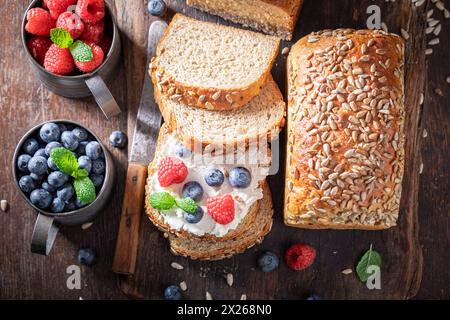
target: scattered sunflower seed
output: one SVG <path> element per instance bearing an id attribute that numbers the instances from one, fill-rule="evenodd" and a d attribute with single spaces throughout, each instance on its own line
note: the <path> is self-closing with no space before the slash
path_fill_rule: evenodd
<path id="1" fill-rule="evenodd" d="M 211 294 L 207 291 L 206 292 L 206 300 L 213 300 L 213 298 Z"/>
<path id="2" fill-rule="evenodd" d="M 229 272 L 226 276 L 226 280 L 228 285 L 231 287 L 233 285 L 234 279 L 233 275 L 230 273 Z"/>
<path id="3" fill-rule="evenodd" d="M 428 135 L 428 133 L 426 129 L 423 129 L 423 135 L 422 133 L 423 138 L 426 138 Z"/>
<path id="4" fill-rule="evenodd" d="M 345 275 L 349 275 L 349 274 L 353 273 L 352 269 L 348 268 L 341 271 L 341 273 Z"/>
<path id="5" fill-rule="evenodd" d="M 407 40 L 409 39 L 409 35 L 407 31 L 405 29 L 401 28 L 401 34 L 404 39 Z"/>
<path id="6" fill-rule="evenodd" d="M 8 204 L 7 200 L 1 200 L 0 203 L 0 207 L 3 212 L 6 212 L 8 209 Z"/>
<path id="7" fill-rule="evenodd" d="M 419 105 L 423 105 L 424 101 L 424 95 L 422 92 L 419 99 Z"/>
<path id="8" fill-rule="evenodd" d="M 446 79 L 446 82 L 450 84 L 450 77 L 449 75 Z"/>
<path id="9" fill-rule="evenodd" d="M 247 300 L 247 295 L 246 294 L 242 294 L 240 298 L 240 300 Z"/>
<path id="10" fill-rule="evenodd" d="M 425 55 L 429 55 L 433 53 L 433 49 L 431 48 L 427 48 L 425 51 Z"/>
<path id="11" fill-rule="evenodd" d="M 172 262 L 171 265 L 171 267 L 177 270 L 183 270 L 184 268 L 182 265 L 176 262 Z"/>
<path id="12" fill-rule="evenodd" d="M 167 232 L 163 232 L 165 233 L 163 234 L 164 238 L 168 238 L 168 236 L 169 236 Z"/>
<path id="13" fill-rule="evenodd" d="M 187 285 L 185 281 L 182 281 L 179 285 L 182 291 L 186 291 L 187 289 Z"/>
<path id="14" fill-rule="evenodd" d="M 84 230 L 89 229 L 91 226 L 92 228 L 93 222 L 88 222 L 83 224 L 82 223 L 81 229 Z"/>
<path id="15" fill-rule="evenodd" d="M 419 167 L 419 174 L 422 174 L 423 173 L 424 165 L 422 162 Z"/>
<path id="16" fill-rule="evenodd" d="M 290 49 L 289 47 L 285 47 L 286 48 L 283 48 L 281 53 L 283 54 L 281 55 L 287 55 L 289 53 Z"/>
<path id="17" fill-rule="evenodd" d="M 443 95 L 444 97 L 444 95 L 441 89 L 439 88 L 435 88 L 434 92 L 438 95 L 442 97 Z"/>

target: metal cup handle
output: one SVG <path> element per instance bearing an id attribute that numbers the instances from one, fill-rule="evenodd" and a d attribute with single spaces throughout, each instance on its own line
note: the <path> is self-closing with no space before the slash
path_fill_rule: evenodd
<path id="1" fill-rule="evenodd" d="M 102 78 L 98 75 L 95 75 L 85 80 L 87 86 L 93 95 L 98 105 L 102 111 L 108 119 L 121 113 L 120 107 L 118 105 L 116 101 L 107 87 Z"/>
<path id="2" fill-rule="evenodd" d="M 44 255 L 48 255 L 52 248 L 58 232 L 59 228 L 54 223 L 54 218 L 42 214 L 38 214 L 37 220 L 36 220 L 32 236 L 31 243 L 31 252 Z"/>

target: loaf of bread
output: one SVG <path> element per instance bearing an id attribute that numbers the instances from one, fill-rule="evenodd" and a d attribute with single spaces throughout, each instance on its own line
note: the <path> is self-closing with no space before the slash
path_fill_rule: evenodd
<path id="1" fill-rule="evenodd" d="M 273 64 L 278 52 L 280 42 L 278 38 L 269 36 L 254 32 L 197 20 L 182 15 L 176 14 L 158 45 L 156 56 L 152 61 L 150 65 L 152 80 L 158 90 L 169 99 L 192 106 L 212 110 L 230 110 L 239 108 L 247 104 L 251 99 L 259 94 L 270 73 Z"/>
<path id="2" fill-rule="evenodd" d="M 380 31 L 340 29 L 317 32 L 303 38 L 292 47 L 287 61 L 288 93 L 288 110 L 286 176 L 284 219 L 286 225 L 304 228 L 360 229 L 385 229 L 395 225 L 398 217 L 404 167 L 404 54 L 404 41 L 398 36 Z"/>
<path id="3" fill-rule="evenodd" d="M 223 18 L 263 32 L 269 34 L 277 36 L 285 40 L 291 40 L 294 32 L 296 22 L 298 17 L 304 0 L 187 0 L 187 4 L 206 12 L 217 15 Z"/>

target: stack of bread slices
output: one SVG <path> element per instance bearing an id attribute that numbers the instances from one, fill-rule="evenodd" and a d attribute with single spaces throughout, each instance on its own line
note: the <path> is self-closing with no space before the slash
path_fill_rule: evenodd
<path id="1" fill-rule="evenodd" d="M 277 136 L 284 124 L 285 104 L 281 93 L 270 73 L 279 49 L 279 39 L 254 32 L 197 20 L 178 14 L 173 19 L 160 42 L 149 70 L 154 86 L 155 99 L 163 115 L 164 123 L 160 132 L 154 160 L 150 165 L 146 191 L 146 212 L 150 220 L 169 237 L 171 252 L 194 259 L 209 260 L 223 259 L 245 250 L 260 242 L 271 229 L 273 212 L 271 194 L 266 180 L 270 165 L 270 142 Z M 168 193 L 177 201 L 182 201 L 192 193 L 198 211 L 189 213 L 176 205 L 162 209 L 149 200 L 154 194 Z"/>

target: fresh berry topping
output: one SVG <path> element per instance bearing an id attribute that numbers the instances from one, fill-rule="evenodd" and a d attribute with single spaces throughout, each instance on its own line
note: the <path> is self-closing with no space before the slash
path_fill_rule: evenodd
<path id="1" fill-rule="evenodd" d="M 112 40 L 111 37 L 104 33 L 100 40 L 97 44 L 101 47 L 104 53 L 105 58 L 108 54 L 112 44 Z"/>
<path id="2" fill-rule="evenodd" d="M 82 20 L 88 23 L 96 23 L 103 19 L 105 12 L 105 7 L 104 0 L 79 0 L 76 7 L 76 13 L 80 16 Z"/>
<path id="3" fill-rule="evenodd" d="M 78 141 L 82 141 L 88 139 L 88 132 L 83 128 L 77 127 L 72 130 L 72 131 L 75 136 L 76 137 Z"/>
<path id="4" fill-rule="evenodd" d="M 104 179 L 104 175 L 96 175 L 94 174 L 89 176 L 95 187 L 97 188 L 102 186 Z"/>
<path id="5" fill-rule="evenodd" d="M 40 176 L 46 173 L 47 173 L 47 159 L 41 156 L 37 156 L 31 158 L 28 163 L 28 169 L 30 172 Z"/>
<path id="6" fill-rule="evenodd" d="M 318 295 L 316 294 L 312 294 L 308 296 L 305 300 L 322 300 L 322 298 Z"/>
<path id="7" fill-rule="evenodd" d="M 192 224 L 196 224 L 197 223 L 202 219 L 204 212 L 202 208 L 203 207 L 198 206 L 196 212 L 194 213 L 190 213 L 186 212 L 184 213 L 184 217 L 185 221 Z"/>
<path id="8" fill-rule="evenodd" d="M 69 183 L 67 183 L 57 190 L 57 197 L 64 201 L 68 201 L 72 198 L 75 193 L 73 186 Z"/>
<path id="9" fill-rule="evenodd" d="M 63 211 L 65 206 L 65 202 L 61 199 L 57 197 L 53 199 L 51 204 L 50 207 L 50 211 L 54 213 L 59 213 Z"/>
<path id="10" fill-rule="evenodd" d="M 86 42 L 90 42 L 99 43 L 101 40 L 103 36 L 104 25 L 103 20 L 99 22 L 94 24 L 85 23 L 84 30 L 84 32 L 80 35 L 79 39 Z"/>
<path id="11" fill-rule="evenodd" d="M 84 31 L 85 26 L 84 25 L 83 21 L 81 20 L 79 16 L 74 13 L 70 12 L 63 12 L 58 18 L 56 23 L 56 27 L 59 28 L 63 28 L 69 32 L 72 39 L 77 39 Z"/>
<path id="12" fill-rule="evenodd" d="M 52 44 L 52 42 L 48 37 L 42 36 L 34 36 L 27 40 L 27 47 L 30 53 L 37 62 L 42 65 L 44 64 L 45 56 L 46 53 L 49 48 Z"/>
<path id="13" fill-rule="evenodd" d="M 39 132 L 39 135 L 42 141 L 49 143 L 58 140 L 60 136 L 60 132 L 59 127 L 57 124 L 53 123 L 45 123 L 41 128 Z"/>
<path id="14" fill-rule="evenodd" d="M 160 16 L 164 15 L 167 10 L 167 7 L 164 1 L 162 0 L 150 0 L 148 3 L 148 10 L 151 15 L 156 16 Z"/>
<path id="15" fill-rule="evenodd" d="M 127 136 L 124 132 L 120 131 L 113 131 L 110 136 L 109 139 L 110 144 L 114 147 L 117 148 L 123 148 L 126 146 L 127 142 Z"/>
<path id="16" fill-rule="evenodd" d="M 224 181 L 224 175 L 222 171 L 218 169 L 210 169 L 206 174 L 204 178 L 206 183 L 210 186 L 215 186 L 217 187 L 222 185 Z"/>
<path id="17" fill-rule="evenodd" d="M 55 192 L 56 191 L 56 187 L 53 186 L 48 183 L 49 182 L 44 181 L 41 186 L 44 189 L 51 193 Z"/>
<path id="18" fill-rule="evenodd" d="M 31 158 L 33 158 L 29 155 L 27 154 L 23 154 L 19 156 L 17 160 L 17 166 L 20 172 L 28 173 L 28 163 Z"/>
<path id="19" fill-rule="evenodd" d="M 24 143 L 22 149 L 23 147 L 24 152 L 30 155 L 34 155 L 34 154 L 39 148 L 39 144 L 37 140 L 32 138 L 28 138 Z"/>
<path id="20" fill-rule="evenodd" d="M 84 249 L 80 249 L 78 255 L 78 261 L 82 264 L 89 266 L 91 266 L 95 264 L 97 260 L 97 255 L 95 251 L 93 249 L 89 248 L 82 248 Z"/>
<path id="21" fill-rule="evenodd" d="M 250 172 L 246 168 L 240 167 L 235 167 L 230 170 L 229 175 L 229 181 L 232 186 L 238 188 L 246 188 L 250 185 L 251 181 L 251 176 Z"/>
<path id="22" fill-rule="evenodd" d="M 65 212 L 68 212 L 76 210 L 77 208 L 74 200 L 72 200 L 68 202 L 65 205 Z"/>
<path id="23" fill-rule="evenodd" d="M 42 8 L 48 10 L 48 6 L 47 3 L 48 0 L 42 0 Z"/>
<path id="24" fill-rule="evenodd" d="M 183 197 L 189 197 L 193 199 L 195 201 L 200 201 L 203 195 L 203 189 L 201 185 L 197 182 L 195 181 L 191 181 L 186 183 L 183 187 L 182 191 Z"/>
<path id="25" fill-rule="evenodd" d="M 274 270 L 278 267 L 279 263 L 279 260 L 277 256 L 272 252 L 265 252 L 265 253 L 261 255 L 258 259 L 258 264 L 262 271 L 265 272 L 270 272 Z"/>
<path id="26" fill-rule="evenodd" d="M 307 268 L 312 265 L 315 259 L 316 255 L 316 250 L 312 247 L 308 245 L 302 244 L 297 244 L 292 246 L 286 251 L 285 255 L 285 259 L 287 264 L 291 269 L 296 270 L 302 270 Z"/>
<path id="27" fill-rule="evenodd" d="M 37 207 L 41 209 L 45 209 L 49 207 L 52 201 L 52 197 L 50 193 L 46 190 L 42 189 L 36 189 L 31 192 L 30 197 L 30 201 Z"/>
<path id="28" fill-rule="evenodd" d="M 30 33 L 36 35 L 46 36 L 50 36 L 50 30 L 55 27 L 55 20 L 51 17 L 49 12 L 41 8 L 31 8 L 27 13 L 27 22 L 25 26 L 25 30 Z"/>
<path id="29" fill-rule="evenodd" d="M 47 157 L 49 157 L 51 153 L 52 150 L 56 148 L 62 147 L 61 143 L 60 143 L 56 141 L 51 141 L 53 142 L 48 143 L 45 148 L 45 153 Z"/>
<path id="30" fill-rule="evenodd" d="M 103 174 L 105 173 L 106 165 L 104 159 L 97 159 L 92 162 L 92 173 L 98 175 Z"/>
<path id="31" fill-rule="evenodd" d="M 51 17 L 56 20 L 60 15 L 66 11 L 68 11 L 72 8 L 68 8 L 71 6 L 76 4 L 78 0 L 47 0 L 47 6 L 50 12 Z"/>
<path id="32" fill-rule="evenodd" d="M 64 147 L 72 151 L 76 150 L 78 147 L 79 142 L 75 135 L 72 131 L 66 131 L 61 134 L 61 142 Z"/>
<path id="33" fill-rule="evenodd" d="M 55 171 L 55 172 L 50 173 L 47 179 L 48 183 L 53 186 L 57 188 L 59 188 L 63 186 L 64 184 L 68 182 L 69 178 L 67 175 L 59 171 Z"/>
<path id="34" fill-rule="evenodd" d="M 39 185 L 42 182 L 44 175 L 40 175 L 35 173 L 30 173 L 30 177 L 35 181 L 35 183 Z"/>
<path id="35" fill-rule="evenodd" d="M 78 159 L 78 164 L 80 169 L 85 169 L 88 173 L 89 174 L 91 170 L 92 166 L 92 162 L 90 158 L 89 157 L 84 155 L 85 156 L 80 156 Z"/>
<path id="36" fill-rule="evenodd" d="M 85 151 L 86 145 L 90 142 L 88 141 L 82 141 L 78 143 L 80 144 L 79 145 L 78 147 L 75 151 L 78 156 L 80 156 L 85 155 Z"/>
<path id="37" fill-rule="evenodd" d="M 45 148 L 41 148 L 39 149 L 35 152 L 34 156 L 41 156 L 47 158 L 47 156 L 45 152 Z"/>
<path id="38" fill-rule="evenodd" d="M 33 179 L 29 175 L 25 175 L 19 179 L 19 186 L 22 191 L 26 193 L 28 193 L 35 189 L 35 183 Z"/>
<path id="39" fill-rule="evenodd" d="M 49 157 L 47 160 L 47 165 L 50 170 L 55 171 L 59 170 L 58 168 L 51 158 Z"/>
<path id="40" fill-rule="evenodd" d="M 45 56 L 44 65 L 45 69 L 53 73 L 63 75 L 71 73 L 74 69 L 75 64 L 72 56 L 69 49 L 64 48 L 60 48 L 53 43 L 48 50 Z"/>
<path id="41" fill-rule="evenodd" d="M 81 208 L 87 205 L 85 204 L 87 203 L 85 203 L 78 198 L 75 200 L 75 204 L 77 208 Z"/>
<path id="42" fill-rule="evenodd" d="M 234 200 L 232 196 L 227 194 L 223 196 L 217 196 L 208 198 L 206 204 L 209 215 L 218 223 L 224 225 L 229 223 L 234 220 L 235 212 L 235 207 Z"/>
<path id="43" fill-rule="evenodd" d="M 75 64 L 76 66 L 80 71 L 88 73 L 93 71 L 102 64 L 104 59 L 104 55 L 103 51 L 99 46 L 92 42 L 88 43 L 87 44 L 92 48 L 92 52 L 93 56 L 91 61 L 83 62 L 75 59 Z"/>
<path id="44" fill-rule="evenodd" d="M 175 146 L 175 153 L 178 157 L 183 158 L 192 156 L 191 155 L 191 151 L 182 144 L 183 143 L 178 142 L 177 143 Z"/>
<path id="45" fill-rule="evenodd" d="M 85 150 L 86 155 L 92 160 L 95 160 L 101 157 L 102 153 L 102 149 L 99 143 L 95 141 L 91 141 L 86 145 Z"/>
<path id="46" fill-rule="evenodd" d="M 171 285 L 164 290 L 164 296 L 166 300 L 180 300 L 182 297 L 182 293 L 181 288 L 177 285 Z"/>
<path id="47" fill-rule="evenodd" d="M 170 186 L 172 184 L 177 184 L 182 182 L 186 179 L 188 172 L 187 168 L 183 161 L 177 158 L 173 157 L 166 157 L 160 161 L 158 171 L 158 180 L 161 186 L 164 187 Z"/>

